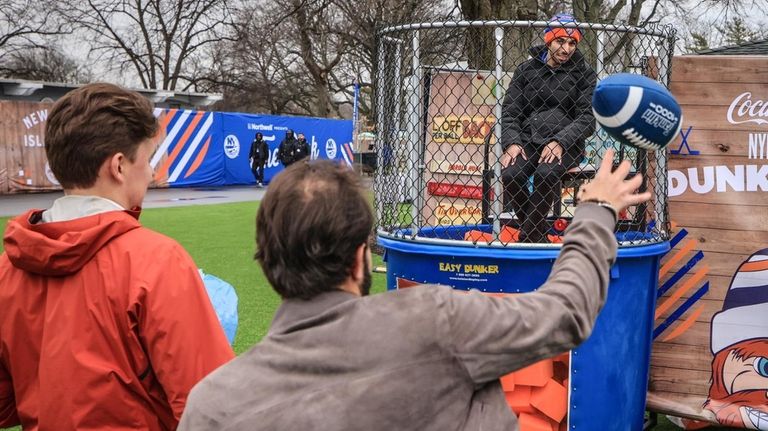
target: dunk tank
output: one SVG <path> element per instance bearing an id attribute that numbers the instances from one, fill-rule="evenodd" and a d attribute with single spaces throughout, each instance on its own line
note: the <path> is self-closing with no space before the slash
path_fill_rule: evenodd
<path id="1" fill-rule="evenodd" d="M 622 212 L 614 233 L 619 247 L 617 263 L 612 268 L 608 299 L 590 338 L 576 349 L 535 364 L 504 377 L 501 382 L 509 405 L 518 417 L 522 431 L 555 430 L 641 430 L 643 426 L 659 259 L 669 248 L 666 153 L 626 146 L 611 138 L 599 125 L 585 138 L 580 163 L 560 177 L 560 193 L 546 215 L 547 241 L 539 243 L 519 242 L 520 220 L 506 202 L 501 163 L 502 105 L 517 66 L 530 58 L 530 47 L 544 44 L 542 36 L 545 27 L 577 28 L 582 32 L 577 54 L 596 72 L 598 81 L 616 73 L 632 73 L 650 78 L 667 86 L 675 38 L 671 27 L 633 27 L 597 24 L 556 23 L 541 21 L 452 21 L 393 26 L 379 31 L 376 109 L 378 163 L 374 178 L 377 242 L 384 250 L 388 289 L 401 289 L 422 283 L 440 283 L 461 290 L 476 289 L 489 295 L 513 295 L 536 290 L 546 279 L 561 248 L 562 234 L 573 217 L 578 189 L 592 177 L 607 148 L 615 149 L 615 164 L 624 159 L 631 160 L 634 172 L 644 174 L 643 190 L 652 190 L 653 200 Z"/>

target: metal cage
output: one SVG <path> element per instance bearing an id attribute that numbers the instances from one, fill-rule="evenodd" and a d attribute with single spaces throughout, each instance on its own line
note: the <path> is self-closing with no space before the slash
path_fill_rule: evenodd
<path id="1" fill-rule="evenodd" d="M 643 189 L 652 190 L 653 200 L 622 212 L 616 228 L 617 238 L 622 247 L 667 241 L 669 237 L 667 205 L 667 157 L 664 151 L 651 152 L 621 145 L 597 126 L 582 142 L 579 162 L 558 175 L 551 205 L 538 216 L 545 220 L 546 240 L 534 244 L 518 242 L 523 213 L 510 209 L 513 193 L 524 193 L 532 199 L 536 192 L 534 176 L 514 190 L 502 177 L 502 112 L 505 96 L 518 66 L 531 59 L 531 48 L 544 44 L 543 31 L 551 28 L 579 29 L 582 37 L 578 45 L 579 56 L 595 72 L 597 81 L 613 73 L 626 72 L 647 76 L 667 87 L 676 33 L 670 26 L 632 27 L 619 25 L 560 23 L 541 21 L 460 21 L 410 24 L 388 27 L 378 32 L 378 59 L 376 85 L 376 150 L 378 158 L 374 175 L 374 199 L 377 218 L 377 235 L 388 238 L 477 247 L 558 247 L 558 239 L 572 218 L 578 189 L 592 177 L 607 147 L 616 149 L 617 160 L 631 159 L 634 172 L 644 174 Z"/>

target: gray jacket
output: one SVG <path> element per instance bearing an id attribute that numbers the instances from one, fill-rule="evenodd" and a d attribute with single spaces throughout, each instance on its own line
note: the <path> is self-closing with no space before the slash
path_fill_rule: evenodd
<path id="1" fill-rule="evenodd" d="M 475 291 L 467 294 L 439 286 L 423 286 L 360 298 L 341 291 L 323 294 L 310 301 L 285 300 L 278 310 L 268 335 L 253 348 L 209 375 L 192 390 L 178 430 L 367 430 L 517 430 L 517 420 L 507 405 L 498 379 L 509 372 L 573 348 L 588 337 L 606 297 L 610 267 L 616 257 L 615 220 L 609 211 L 593 204 L 583 204 L 578 210 L 566 235 L 562 251 L 547 282 L 535 293 L 500 298 L 487 296 Z"/>

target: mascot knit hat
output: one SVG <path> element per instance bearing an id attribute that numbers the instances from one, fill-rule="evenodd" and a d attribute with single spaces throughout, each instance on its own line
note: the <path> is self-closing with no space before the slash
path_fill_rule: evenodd
<path id="1" fill-rule="evenodd" d="M 756 338 L 763 339 L 768 337 L 768 248 L 755 253 L 746 261 L 741 264 L 734 276 L 724 299 L 722 311 L 714 315 L 711 324 L 711 349 L 715 354 L 725 348 L 740 342 Z"/>
<path id="2" fill-rule="evenodd" d="M 575 39 L 576 43 L 580 42 L 582 35 L 581 31 L 577 28 L 573 27 L 566 28 L 560 27 L 548 27 L 544 30 L 544 42 L 548 45 L 555 39 L 561 37 L 569 37 Z M 559 25 L 572 23 L 576 23 L 575 18 L 569 14 L 557 14 L 550 19 L 549 23 L 553 25 Z"/>

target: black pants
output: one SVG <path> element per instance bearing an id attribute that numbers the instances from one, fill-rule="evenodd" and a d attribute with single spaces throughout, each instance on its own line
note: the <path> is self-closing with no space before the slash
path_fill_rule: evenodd
<path id="1" fill-rule="evenodd" d="M 264 180 L 265 160 L 254 160 L 252 164 L 251 169 L 257 183 L 263 183 Z"/>
<path id="2" fill-rule="evenodd" d="M 515 161 L 502 171 L 502 178 L 504 186 L 504 205 L 505 211 L 514 210 L 521 227 L 520 242 L 528 242 L 533 243 L 548 242 L 546 238 L 549 228 L 547 221 L 547 216 L 555 201 L 561 197 L 562 181 L 561 179 L 567 168 L 561 163 L 538 163 L 539 155 L 533 154 L 526 160 L 519 155 Z M 529 193 L 529 178 L 532 174 L 533 178 L 533 192 Z"/>

